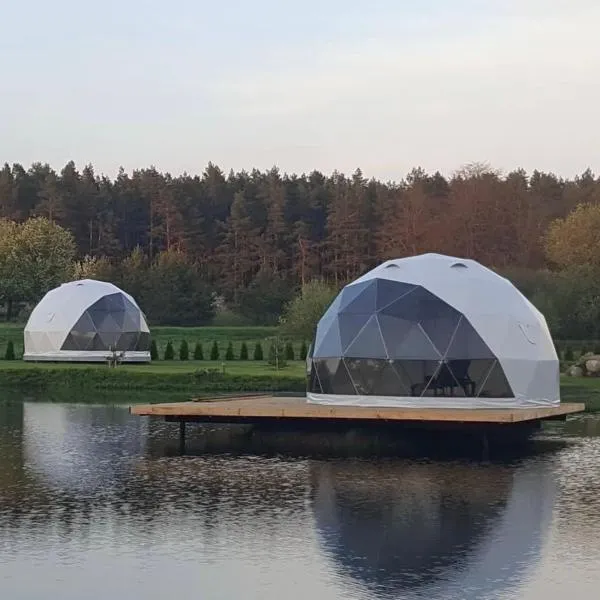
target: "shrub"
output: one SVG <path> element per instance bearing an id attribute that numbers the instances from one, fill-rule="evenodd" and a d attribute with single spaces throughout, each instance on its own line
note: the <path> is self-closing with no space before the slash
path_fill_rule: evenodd
<path id="1" fill-rule="evenodd" d="M 289 342 L 286 344 L 285 351 L 285 359 L 288 360 L 294 361 L 295 359 L 294 349 L 292 344 L 293 343 Z"/>
<path id="2" fill-rule="evenodd" d="M 276 339 L 271 342 L 269 347 L 268 362 L 269 364 L 278 368 L 284 367 L 286 365 L 285 350 L 281 343 Z"/>
<path id="3" fill-rule="evenodd" d="M 157 341 L 153 339 L 151 342 L 150 352 L 151 360 L 157 360 L 159 359 L 158 350 L 156 342 Z"/>
<path id="4" fill-rule="evenodd" d="M 182 340 L 179 350 L 179 359 L 182 361 L 187 361 L 189 358 L 189 349 L 188 344 L 186 340 Z"/>
<path id="5" fill-rule="evenodd" d="M 5 354 L 5 360 L 13 361 L 16 360 L 15 352 L 14 348 L 14 344 L 12 340 L 9 340 L 7 346 Z"/>
<path id="6" fill-rule="evenodd" d="M 235 360 L 234 351 L 232 342 L 229 342 L 229 343 L 226 350 L 225 356 L 225 360 L 230 361 Z"/>
<path id="7" fill-rule="evenodd" d="M 171 342 L 170 340 L 167 344 L 164 355 L 164 360 L 174 360 L 174 350 Z"/>
<path id="8" fill-rule="evenodd" d="M 567 362 L 571 362 L 574 360 L 574 356 L 572 348 L 569 346 L 565 348 L 564 356 L 564 360 Z"/>
<path id="9" fill-rule="evenodd" d="M 246 342 L 242 342 L 241 348 L 240 351 L 240 360 L 248 360 L 249 357 L 248 352 L 248 348 Z"/>
<path id="10" fill-rule="evenodd" d="M 308 353 L 308 349 L 305 341 L 303 341 L 301 346 L 300 353 L 300 359 L 302 360 L 306 360 Z"/>
<path id="11" fill-rule="evenodd" d="M 212 345 L 211 349 L 210 358 L 211 361 L 218 361 L 220 356 L 219 349 L 218 345 L 216 340 L 215 340 Z"/>
<path id="12" fill-rule="evenodd" d="M 262 346 L 260 342 L 257 342 L 255 346 L 253 357 L 254 361 L 261 361 L 265 358 L 264 357 Z"/>
<path id="13" fill-rule="evenodd" d="M 194 350 L 193 359 L 199 361 L 204 360 L 203 348 L 201 343 L 197 342 L 195 346 Z"/>

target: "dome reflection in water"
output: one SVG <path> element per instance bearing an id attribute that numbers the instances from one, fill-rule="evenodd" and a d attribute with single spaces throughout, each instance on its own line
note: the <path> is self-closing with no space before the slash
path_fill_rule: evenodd
<path id="1" fill-rule="evenodd" d="M 551 519 L 554 489 L 549 470 L 544 463 L 520 468 L 486 465 L 396 463 L 389 461 L 377 464 L 356 462 L 323 463 L 310 465 L 315 523 L 324 549 L 337 569 L 346 576 L 359 581 L 379 597 L 468 598 L 478 599 L 501 588 L 518 585 L 540 553 L 544 535 Z"/>

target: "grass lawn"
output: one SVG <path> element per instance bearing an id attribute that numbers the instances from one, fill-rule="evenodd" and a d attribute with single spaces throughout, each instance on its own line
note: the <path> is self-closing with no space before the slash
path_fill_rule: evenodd
<path id="1" fill-rule="evenodd" d="M 192 373 L 198 370 L 215 369 L 224 375 L 241 376 L 296 377 L 304 377 L 305 371 L 305 361 L 289 361 L 286 366 L 279 369 L 263 361 L 229 361 L 225 362 L 201 361 L 156 361 L 149 364 L 122 364 L 116 370 L 120 372 L 163 375 Z M 17 360 L 15 361 L 0 361 L 0 383 L 2 376 L 2 371 L 11 370 L 19 371 L 46 370 L 61 371 L 88 370 L 108 371 L 108 367 L 103 364 L 59 363 L 33 363 Z"/>

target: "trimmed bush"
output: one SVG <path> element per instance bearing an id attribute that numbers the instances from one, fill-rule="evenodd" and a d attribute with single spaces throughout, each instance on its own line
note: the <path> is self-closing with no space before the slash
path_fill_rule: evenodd
<path id="1" fill-rule="evenodd" d="M 241 348 L 240 351 L 240 360 L 246 361 L 249 358 L 248 349 L 246 342 L 242 342 Z"/>
<path id="2" fill-rule="evenodd" d="M 189 360 L 189 349 L 188 344 L 186 340 L 182 340 L 179 350 L 179 358 L 181 361 L 185 361 Z"/>
<path id="3" fill-rule="evenodd" d="M 196 342 L 193 355 L 194 360 L 199 361 L 200 361 L 204 360 L 203 347 L 201 343 L 200 342 Z"/>
<path id="4" fill-rule="evenodd" d="M 255 346 L 253 357 L 253 360 L 257 361 L 261 361 L 264 359 L 264 355 L 261 343 L 257 342 Z"/>
<path id="5" fill-rule="evenodd" d="M 565 348 L 564 356 L 564 360 L 567 362 L 571 362 L 574 360 L 574 356 L 572 348 L 569 346 Z"/>
<path id="6" fill-rule="evenodd" d="M 157 360 L 159 359 L 158 350 L 156 342 L 156 340 L 152 339 L 151 344 L 150 352 L 151 360 Z"/>
<path id="7" fill-rule="evenodd" d="M 15 352 L 14 348 L 14 344 L 12 340 L 9 340 L 6 349 L 5 356 L 5 360 L 12 361 L 16 360 Z"/>
<path id="8" fill-rule="evenodd" d="M 164 360 L 174 360 L 174 350 L 171 342 L 170 340 L 167 344 L 164 355 Z"/>
<path id="9" fill-rule="evenodd" d="M 306 360 L 308 354 L 308 350 L 307 345 L 305 341 L 303 341 L 301 346 L 300 353 L 300 360 Z"/>
<path id="10" fill-rule="evenodd" d="M 230 361 L 231 361 L 235 360 L 234 351 L 232 342 L 229 342 L 229 343 L 226 350 L 225 356 L 225 360 Z"/>
<path id="11" fill-rule="evenodd" d="M 293 343 L 289 342 L 286 344 L 285 351 L 285 356 L 286 360 L 294 361 L 295 359 L 294 349 L 292 344 Z"/>
<path id="12" fill-rule="evenodd" d="M 219 349 L 218 345 L 216 340 L 215 340 L 212 345 L 211 349 L 210 358 L 211 361 L 218 361 L 220 356 Z"/>

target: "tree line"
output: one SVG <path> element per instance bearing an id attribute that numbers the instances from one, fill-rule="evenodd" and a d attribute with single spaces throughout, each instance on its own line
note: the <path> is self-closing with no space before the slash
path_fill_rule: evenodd
<path id="1" fill-rule="evenodd" d="M 589 170 L 570 180 L 536 170 L 529 174 L 520 169 L 504 175 L 483 164 L 468 165 L 448 177 L 415 169 L 397 183 L 367 179 L 358 168 L 350 177 L 335 171 L 330 176 L 316 171 L 303 175 L 283 174 L 277 168 L 225 173 L 212 163 L 199 175 L 163 173 L 152 167 L 127 173 L 121 169 L 115 179 L 96 174 L 91 164 L 79 169 L 70 161 L 58 172 L 47 164 L 36 163 L 28 167 L 5 164 L 0 171 L 0 219 L 16 224 L 44 220 L 71 233 L 78 276 L 90 275 L 112 280 L 137 297 L 154 323 L 205 324 L 225 306 L 253 324 L 276 324 L 285 305 L 310 281 L 323 280 L 337 288 L 384 260 L 430 251 L 473 258 L 504 273 L 513 273 L 521 286 L 538 298 L 548 295 L 547 288 L 557 270 L 569 281 L 569 269 L 600 263 L 586 254 L 595 241 L 592 234 L 586 238 L 587 247 L 578 250 L 583 241 L 573 234 L 572 213 L 600 203 L 600 180 Z M 22 285 L 19 298 L 34 299 L 40 289 L 25 292 Z M 574 325 L 557 324 L 565 330 Z M 582 332 L 581 322 L 574 330 Z"/>

